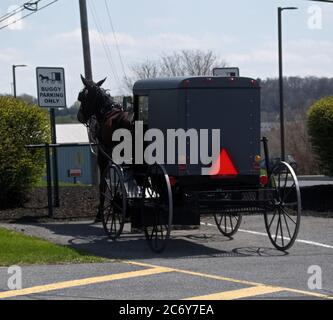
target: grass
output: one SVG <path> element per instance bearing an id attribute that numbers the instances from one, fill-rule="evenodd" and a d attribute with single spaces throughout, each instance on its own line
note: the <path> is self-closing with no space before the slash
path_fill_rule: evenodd
<path id="1" fill-rule="evenodd" d="M 88 254 L 68 247 L 56 245 L 45 240 L 29 236 L 24 235 L 20 233 L 0 228 L 0 266 L 20 265 L 43 264 L 58 264 L 81 263 L 99 263 L 109 261 L 106 259 L 94 256 Z"/>

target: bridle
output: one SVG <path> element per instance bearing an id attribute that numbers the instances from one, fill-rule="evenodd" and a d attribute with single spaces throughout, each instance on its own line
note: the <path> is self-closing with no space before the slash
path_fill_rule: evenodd
<path id="1" fill-rule="evenodd" d="M 83 103 L 90 104 L 94 106 L 98 105 L 97 104 L 97 101 L 100 96 L 100 95 L 97 89 L 96 93 L 98 94 L 95 94 L 93 98 L 91 103 L 87 102 L 87 93 L 88 89 L 86 88 L 85 88 L 79 93 L 78 97 L 78 101 L 82 102 L 81 103 L 81 110 L 83 109 L 82 106 Z M 94 117 L 95 119 L 93 120 L 97 120 L 97 118 L 95 114 L 97 112 L 94 112 L 87 120 L 87 121 L 83 123 L 87 128 L 89 128 L 91 127 L 91 123 Z"/>

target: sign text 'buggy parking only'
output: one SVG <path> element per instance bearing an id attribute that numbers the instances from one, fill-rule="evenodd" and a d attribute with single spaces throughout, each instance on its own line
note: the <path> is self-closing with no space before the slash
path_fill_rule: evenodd
<path id="1" fill-rule="evenodd" d="M 58 108 L 65 108 L 66 106 L 65 76 L 64 70 L 63 68 L 41 67 L 36 68 L 37 81 L 38 101 L 39 107 Z"/>

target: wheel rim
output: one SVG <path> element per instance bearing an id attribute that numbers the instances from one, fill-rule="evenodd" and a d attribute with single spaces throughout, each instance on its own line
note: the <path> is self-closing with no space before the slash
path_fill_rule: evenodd
<path id="1" fill-rule="evenodd" d="M 217 226 L 219 230 L 224 236 L 231 237 L 237 232 L 241 223 L 242 219 L 242 214 L 237 212 L 224 212 L 222 213 L 214 214 L 214 219 Z"/>
<path id="2" fill-rule="evenodd" d="M 269 181 L 269 188 L 273 188 L 273 199 L 266 208 L 265 217 L 265 224 L 268 235 L 273 245 L 279 250 L 285 251 L 289 249 L 294 243 L 297 237 L 299 231 L 301 215 L 301 198 L 299 184 L 295 173 L 291 166 L 285 162 L 281 162 L 272 169 Z"/>
<path id="3" fill-rule="evenodd" d="M 126 203 L 126 192 L 123 179 L 122 172 L 114 165 L 107 167 L 105 172 L 103 176 L 103 194 L 104 198 L 103 213 L 103 218 L 102 220 L 104 229 L 106 233 L 110 239 L 115 240 L 121 235 L 125 223 Z"/>
<path id="4" fill-rule="evenodd" d="M 149 168 L 145 178 L 142 197 L 142 204 L 141 208 L 145 237 L 151 249 L 157 253 L 161 252 L 165 249 L 170 237 L 173 212 L 171 187 L 168 175 L 163 167 L 156 164 Z"/>

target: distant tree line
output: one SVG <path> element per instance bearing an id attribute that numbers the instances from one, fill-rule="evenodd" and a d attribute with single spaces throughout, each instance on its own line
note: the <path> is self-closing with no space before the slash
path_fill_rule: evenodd
<path id="1" fill-rule="evenodd" d="M 284 103 L 286 111 L 286 117 L 288 121 L 294 121 L 306 113 L 311 105 L 316 101 L 324 97 L 333 95 L 333 78 L 329 78 L 307 77 L 303 78 L 299 77 L 286 77 L 284 80 Z M 277 121 L 279 116 L 279 88 L 278 79 L 272 79 L 261 80 L 262 94 L 262 117 L 263 121 Z"/>

